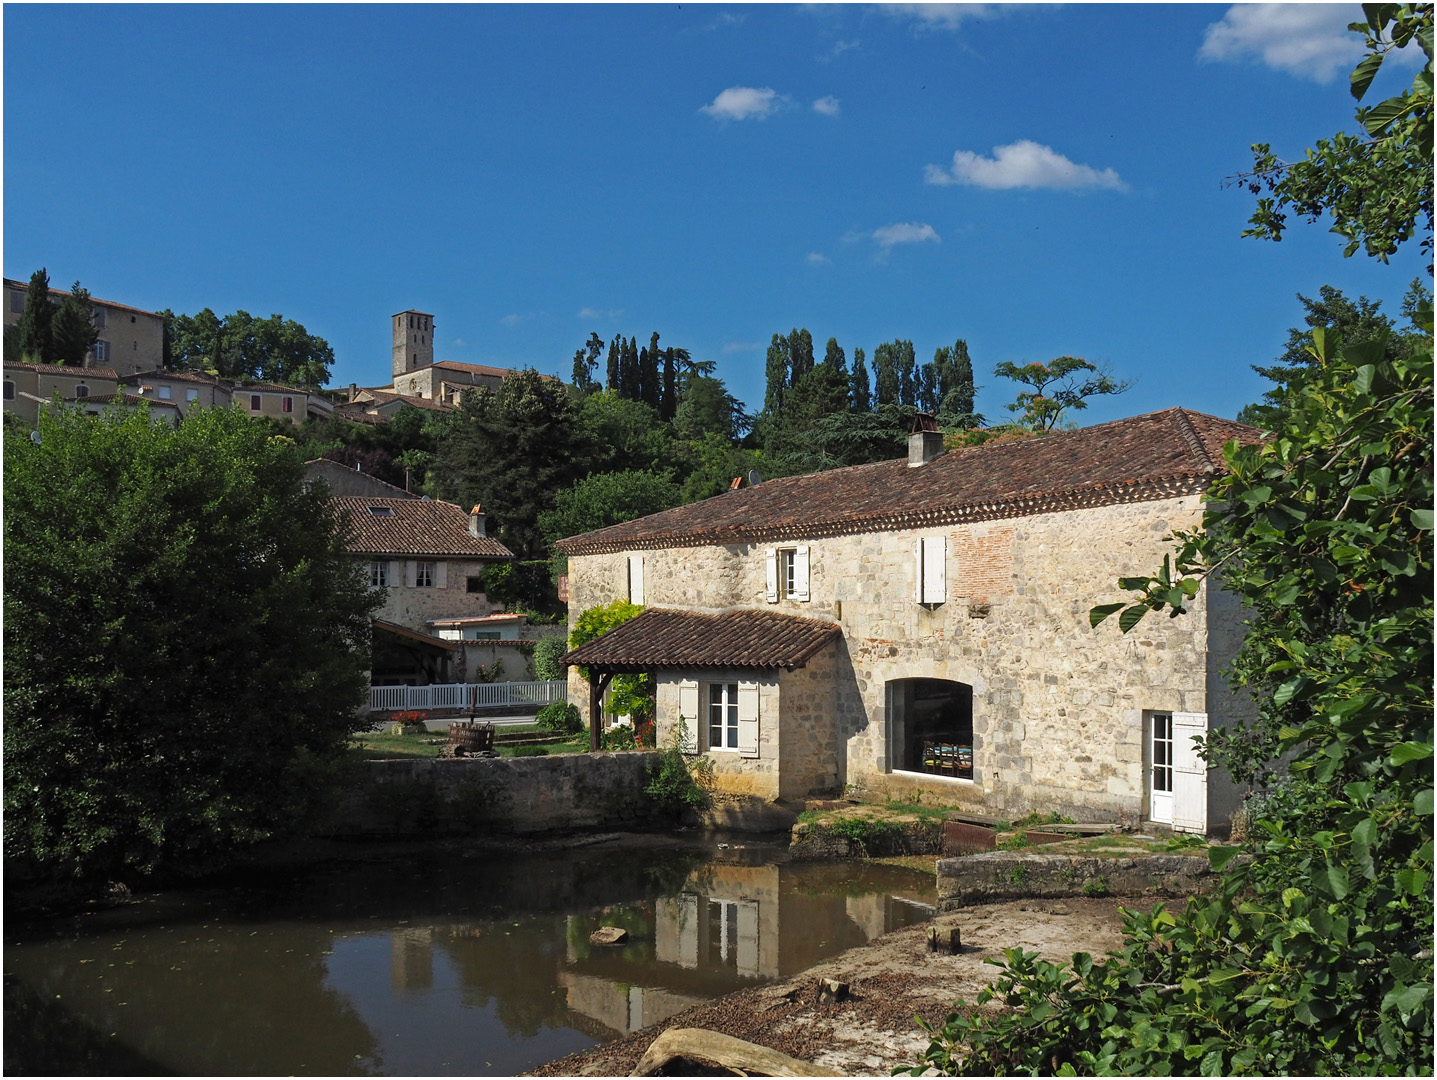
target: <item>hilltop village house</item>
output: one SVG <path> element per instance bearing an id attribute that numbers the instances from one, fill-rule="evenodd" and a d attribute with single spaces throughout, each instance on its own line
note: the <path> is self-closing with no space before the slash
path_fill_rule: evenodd
<path id="1" fill-rule="evenodd" d="M 940 432 L 917 431 L 905 459 L 769 481 L 560 542 L 569 560 L 570 618 L 593 606 L 628 597 L 648 605 L 643 614 L 564 656 L 565 662 L 588 667 L 592 686 L 570 672 L 571 701 L 588 708 L 602 683 L 615 673 L 649 671 L 655 679 L 660 744 L 683 728 L 684 750 L 710 758 L 721 790 L 775 801 L 851 791 L 880 799 L 929 793 L 948 804 L 1011 819 L 1032 811 L 1064 813 L 1078 820 L 1151 821 L 1198 833 L 1225 828 L 1238 797 L 1230 782 L 1195 755 L 1191 736 L 1250 713 L 1251 703 L 1231 693 L 1221 676 L 1243 637 L 1242 613 L 1228 594 L 1204 588 L 1184 618 L 1150 617 L 1126 637 L 1113 624 L 1090 628 L 1089 608 L 1121 597 L 1116 578 L 1151 572 L 1171 548 L 1168 533 L 1200 524 L 1201 496 L 1220 468 L 1225 440 L 1256 441 L 1255 429 L 1179 408 L 1078 430 L 945 452 Z"/>

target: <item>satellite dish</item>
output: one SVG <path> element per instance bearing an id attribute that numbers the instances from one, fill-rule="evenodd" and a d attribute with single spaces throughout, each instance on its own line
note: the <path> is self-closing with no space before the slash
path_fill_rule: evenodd
<path id="1" fill-rule="evenodd" d="M 763 479 L 758 469 L 752 469 L 748 474 L 748 483 L 750 487 L 755 486 L 762 483 Z"/>
<path id="2" fill-rule="evenodd" d="M 33 443 L 38 446 L 42 444 L 42 439 L 38 430 L 31 430 L 29 437 Z"/>

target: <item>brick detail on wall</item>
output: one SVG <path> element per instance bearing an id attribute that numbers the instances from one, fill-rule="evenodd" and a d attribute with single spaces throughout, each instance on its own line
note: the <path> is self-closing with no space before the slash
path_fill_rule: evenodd
<path id="1" fill-rule="evenodd" d="M 1014 528 L 1008 525 L 979 525 L 959 528 L 952 533 L 954 576 L 952 596 L 975 599 L 1001 595 L 1011 595 L 1014 591 L 1013 554 Z"/>

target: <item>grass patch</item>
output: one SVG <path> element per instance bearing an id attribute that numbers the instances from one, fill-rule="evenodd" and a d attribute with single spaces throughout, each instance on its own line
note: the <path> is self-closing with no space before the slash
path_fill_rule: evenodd
<path id="1" fill-rule="evenodd" d="M 350 744 L 350 755 L 357 760 L 387 760 L 407 758 L 436 758 L 446 739 L 445 735 L 437 732 L 430 732 L 423 735 L 396 735 L 384 732 L 364 732 L 351 737 Z"/>
<path id="2" fill-rule="evenodd" d="M 888 801 L 885 805 L 885 809 L 898 814 L 914 816 L 923 821 L 944 820 L 952 808 L 947 807 L 927 805 L 905 800 L 894 799 Z"/>

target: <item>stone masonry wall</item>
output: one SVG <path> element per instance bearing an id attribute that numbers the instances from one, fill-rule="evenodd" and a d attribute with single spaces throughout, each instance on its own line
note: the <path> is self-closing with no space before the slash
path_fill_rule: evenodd
<path id="1" fill-rule="evenodd" d="M 638 828 L 667 825 L 644 792 L 648 771 L 660 756 L 652 751 L 518 758 L 413 759 L 365 762 L 356 769 L 354 781 L 334 813 L 331 834 L 346 837 L 394 837 L 414 835 L 531 834 L 550 832 Z"/>
<path id="2" fill-rule="evenodd" d="M 845 633 L 832 665 L 832 725 L 814 721 L 821 736 L 835 738 L 835 786 L 883 797 L 890 795 L 885 686 L 891 679 L 930 678 L 963 682 L 973 687 L 974 781 L 900 775 L 901 786 L 952 795 L 944 801 L 981 804 L 1004 817 L 1057 810 L 1081 820 L 1136 820 L 1147 814 L 1144 750 L 1145 714 L 1156 709 L 1209 713 L 1212 727 L 1245 706 L 1215 692 L 1207 646 L 1207 598 L 1200 594 L 1183 618 L 1150 617 L 1126 637 L 1110 622 L 1090 629 L 1087 611 L 1096 604 L 1123 599 L 1115 579 L 1150 572 L 1161 564 L 1169 531 L 1199 524 L 1199 496 L 1053 513 L 973 525 L 809 539 L 810 602 L 764 603 L 764 549 L 770 545 L 719 545 L 642 551 L 647 605 L 711 611 L 753 608 L 837 621 Z M 587 608 L 627 595 L 627 554 L 619 552 L 570 559 L 571 620 Z M 947 600 L 933 607 L 916 603 L 914 541 L 919 537 L 947 537 Z M 586 709 L 587 688 L 571 673 L 571 700 Z"/>
<path id="3" fill-rule="evenodd" d="M 430 619 L 465 616 L 485 616 L 499 610 L 483 592 L 468 593 L 466 580 L 470 576 L 480 576 L 487 564 L 481 560 L 435 558 L 431 561 L 447 563 L 445 587 L 411 587 L 404 585 L 406 559 L 390 559 L 390 585 L 383 589 L 383 603 L 375 617 L 423 632 L 432 632 L 425 622 Z M 369 557 L 361 557 L 358 562 L 367 580 L 370 562 Z"/>

